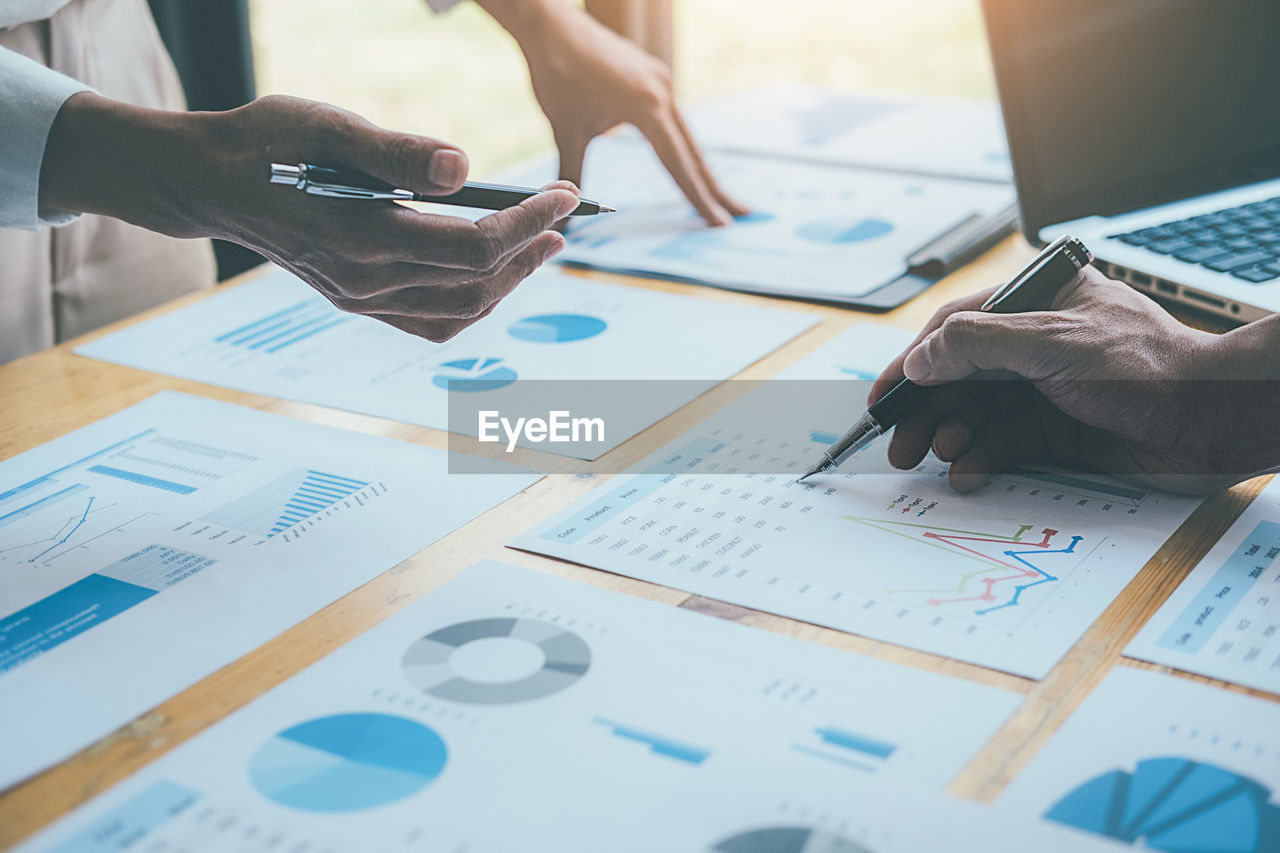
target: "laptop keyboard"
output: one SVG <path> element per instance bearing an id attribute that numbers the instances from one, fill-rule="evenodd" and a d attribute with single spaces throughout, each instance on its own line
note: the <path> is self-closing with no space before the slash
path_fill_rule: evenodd
<path id="1" fill-rule="evenodd" d="M 1280 278 L 1280 197 L 1244 205 L 1111 236 L 1126 243 L 1218 272 L 1228 273 L 1246 282 L 1263 283 Z"/>

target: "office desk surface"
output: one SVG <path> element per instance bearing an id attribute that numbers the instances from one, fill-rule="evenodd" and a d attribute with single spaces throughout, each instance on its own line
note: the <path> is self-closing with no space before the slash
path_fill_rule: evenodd
<path id="1" fill-rule="evenodd" d="M 950 794 L 991 801 L 1121 656 L 1124 646 L 1259 491 L 1264 481 L 1252 481 L 1208 499 L 1159 552 L 1047 676 L 1038 682 L 506 548 L 503 544 L 595 488 L 601 477 L 550 476 L 337 601 L 255 651 L 172 698 L 58 766 L 0 794 L 0 849 L 17 842 L 103 791 L 481 559 L 492 558 L 841 649 L 1002 687 L 1025 695 L 1026 701 L 950 785 Z M 166 389 L 177 389 L 309 420 L 444 448 L 443 432 L 170 378 L 78 357 L 71 352 L 77 341 L 0 366 L 0 459 L 13 456 Z M 880 316 L 676 284 L 586 273 L 582 274 L 724 302 L 755 302 L 822 314 L 822 323 L 741 373 L 740 378 L 767 378 L 857 322 L 869 320 L 916 331 L 942 303 L 1004 280 L 1031 257 L 1034 251 L 1018 237 L 1011 237 L 979 260 L 905 306 Z M 205 297 L 197 294 L 99 332 L 95 336 Z M 1280 701 L 1280 697 L 1180 673 L 1185 677 Z M 671 418 L 650 428 L 656 436 L 672 429 Z M 1126 659 L 1125 665 L 1155 669 L 1159 667 Z M 614 451 L 623 454 L 644 435 Z"/>

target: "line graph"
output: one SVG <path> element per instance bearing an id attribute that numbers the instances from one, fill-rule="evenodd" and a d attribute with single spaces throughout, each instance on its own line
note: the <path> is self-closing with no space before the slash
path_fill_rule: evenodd
<path id="1" fill-rule="evenodd" d="M 933 526 L 925 524 L 845 515 L 844 519 L 933 547 L 963 559 L 976 561 L 981 567 L 960 574 L 954 586 L 883 590 L 889 595 L 928 595 L 925 604 L 936 607 L 970 603 L 979 605 L 972 612 L 980 617 L 1004 609 L 1018 606 L 1027 590 L 1060 580 L 1060 576 L 1043 567 L 1039 558 L 1048 555 L 1075 555 L 1084 536 L 1074 535 L 1062 547 L 1052 548 L 1061 531 L 1046 527 L 1038 533 L 1039 539 L 1027 535 L 1034 525 L 1020 524 L 1011 535 Z"/>

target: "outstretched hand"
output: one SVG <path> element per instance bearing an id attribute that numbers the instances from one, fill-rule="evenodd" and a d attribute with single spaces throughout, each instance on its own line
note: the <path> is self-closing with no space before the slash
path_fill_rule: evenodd
<path id="1" fill-rule="evenodd" d="M 84 92 L 68 100 L 51 131 L 41 185 L 42 203 L 53 208 L 110 215 L 178 237 L 217 237 L 248 246 L 301 277 L 342 310 L 364 314 L 431 341 L 445 341 L 486 315 L 543 261 L 563 248 L 565 239 L 551 227 L 578 204 L 577 189 L 562 181 L 520 204 L 475 221 L 419 212 L 396 204 L 313 197 L 267 182 L 270 162 L 307 163 L 356 169 L 389 183 L 428 195 L 455 192 L 467 177 L 468 161 L 462 150 L 438 140 L 385 130 L 334 106 L 289 97 L 269 96 L 225 113 L 170 113 L 136 108 Z"/>

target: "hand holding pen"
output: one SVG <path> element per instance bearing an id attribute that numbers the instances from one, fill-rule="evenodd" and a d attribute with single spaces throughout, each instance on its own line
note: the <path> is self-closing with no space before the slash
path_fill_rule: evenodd
<path id="1" fill-rule="evenodd" d="M 385 185 L 431 196 L 454 194 L 463 189 L 467 171 L 466 154 L 445 142 L 381 129 L 349 113 L 294 98 L 267 97 L 241 109 L 214 115 L 211 121 L 236 121 L 244 152 L 224 168 L 202 170 L 216 179 L 204 195 L 214 199 L 234 193 L 252 198 L 252 204 L 238 202 L 221 235 L 255 248 L 308 282 L 340 309 L 369 316 L 430 341 L 445 341 L 486 315 L 544 261 L 564 248 L 564 237 L 552 227 L 580 206 L 577 188 L 564 181 L 525 194 L 519 202 L 473 222 L 463 218 L 416 211 L 385 200 L 351 201 L 319 198 L 270 182 L 270 164 L 319 162 L 340 165 Z"/>
<path id="2" fill-rule="evenodd" d="M 1273 426 L 1280 404 L 1276 380 L 1249 381 L 1260 366 L 1274 364 L 1274 335 L 1261 322 L 1223 336 L 1186 327 L 1146 295 L 1089 267 L 1070 277 L 1040 309 L 1006 314 L 979 310 L 998 290 L 990 289 L 944 306 L 876 381 L 868 400 L 875 405 L 908 378 L 927 392 L 897 418 L 887 456 L 894 468 L 914 469 L 931 450 L 950 466 L 949 483 L 959 492 L 973 491 L 995 474 L 1030 464 L 1098 472 L 1170 491 L 1203 494 L 1249 477 L 1280 464 L 1280 441 Z M 1129 510 L 1117 504 L 1117 516 Z"/>

